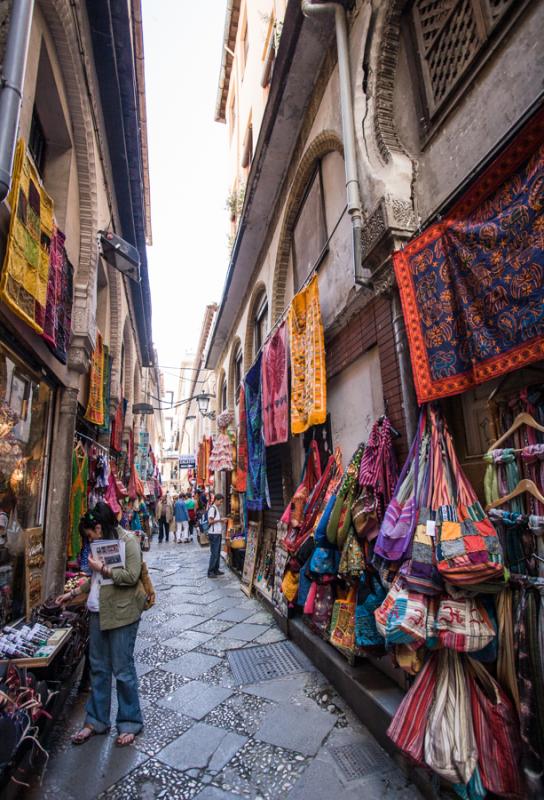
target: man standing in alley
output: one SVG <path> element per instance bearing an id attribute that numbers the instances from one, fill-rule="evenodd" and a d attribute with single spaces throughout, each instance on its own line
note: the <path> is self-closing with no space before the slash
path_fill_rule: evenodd
<path id="1" fill-rule="evenodd" d="M 193 536 L 196 519 L 196 504 L 195 500 L 190 493 L 187 493 L 185 503 L 188 512 L 189 522 L 189 537 L 192 542 Z"/>
<path id="2" fill-rule="evenodd" d="M 214 498 L 208 509 L 208 517 L 209 527 L 208 534 L 210 545 L 210 557 L 208 571 L 208 578 L 215 578 L 225 574 L 219 569 L 220 559 L 220 555 L 222 539 L 226 523 L 228 518 L 222 517 L 222 513 L 224 498 L 222 494 L 218 493 Z"/>
<path id="3" fill-rule="evenodd" d="M 180 494 L 174 506 L 174 514 L 176 525 L 176 543 L 187 542 L 189 541 L 189 518 L 187 508 L 184 501 L 184 496 Z"/>
<path id="4" fill-rule="evenodd" d="M 158 544 L 162 543 L 163 538 L 167 543 L 169 539 L 170 523 L 171 523 L 173 514 L 172 503 L 168 495 L 163 495 L 157 503 L 156 514 L 156 518 L 159 529 Z"/>

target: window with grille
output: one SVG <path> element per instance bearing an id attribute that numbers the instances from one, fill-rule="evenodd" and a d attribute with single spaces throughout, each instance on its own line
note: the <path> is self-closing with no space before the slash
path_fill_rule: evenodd
<path id="1" fill-rule="evenodd" d="M 45 165 L 46 149 L 47 144 L 44 130 L 37 112 L 36 106 L 34 106 L 32 116 L 30 132 L 28 144 L 29 150 L 40 175 L 43 179 Z"/>
<path id="2" fill-rule="evenodd" d="M 508 11 L 521 4 L 520 0 L 447 0 L 415 0 L 411 11 L 417 43 L 417 48 L 423 77 L 428 115 L 432 118 L 476 61 L 477 57 L 493 35 Z"/>
<path id="3" fill-rule="evenodd" d="M 237 405 L 239 403 L 240 387 L 242 382 L 243 372 L 243 356 L 241 348 L 239 348 L 236 353 L 234 361 L 234 375 L 235 397 L 235 401 Z"/>

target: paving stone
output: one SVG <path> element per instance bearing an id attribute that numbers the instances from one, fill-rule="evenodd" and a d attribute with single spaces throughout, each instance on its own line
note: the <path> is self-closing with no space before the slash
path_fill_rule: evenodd
<path id="1" fill-rule="evenodd" d="M 212 786 L 208 786 L 201 792 L 195 796 L 194 800 L 229 800 L 232 798 L 239 798 L 241 795 L 226 792 Z M 209 781 L 212 779 L 205 775 L 202 779 L 203 784 L 206 780 L 207 777 Z"/>
<path id="2" fill-rule="evenodd" d="M 203 651 L 215 654 L 222 657 L 226 651 L 231 650 L 238 649 L 244 646 L 247 643 L 241 640 L 228 638 L 223 635 L 214 637 L 200 646 L 199 649 Z"/>
<path id="3" fill-rule="evenodd" d="M 287 638 L 283 632 L 279 628 L 273 627 L 267 631 L 256 639 L 254 643 L 265 644 L 272 644 L 281 641 L 285 640 Z"/>
<path id="4" fill-rule="evenodd" d="M 243 692 L 252 695 L 276 702 L 285 702 L 296 696 L 303 697 L 306 684 L 308 677 L 308 673 L 300 673 L 293 675 L 253 684 L 243 686 Z"/>
<path id="5" fill-rule="evenodd" d="M 101 795 L 99 800 L 152 800 L 152 798 L 160 798 L 166 800 L 191 800 L 200 789 L 200 785 L 196 780 L 169 766 L 155 759 L 150 759 L 144 763 L 119 782 L 110 787 L 107 792 Z"/>
<path id="6" fill-rule="evenodd" d="M 255 735 L 256 739 L 310 756 L 315 755 L 326 737 L 334 727 L 336 722 L 334 715 L 322 711 L 282 704 L 269 711 L 264 718 L 260 727 Z"/>
<path id="7" fill-rule="evenodd" d="M 214 779 L 212 784 L 225 791 L 232 791 L 253 798 L 264 798 L 264 800 L 283 800 L 297 781 L 309 762 L 304 756 L 261 742 L 250 739 Z"/>
<path id="8" fill-rule="evenodd" d="M 141 697 L 150 699 L 154 702 L 168 694 L 170 694 L 179 687 L 189 682 L 189 680 L 178 674 L 157 668 L 146 674 L 142 678 L 139 682 L 139 692 Z"/>
<path id="9" fill-rule="evenodd" d="M 179 632 L 187 630 L 192 628 L 196 625 L 200 624 L 201 620 L 200 617 L 193 614 L 180 613 L 179 615 L 172 618 L 160 626 L 159 632 L 164 638 L 168 638 L 168 634 L 172 636 Z"/>
<path id="10" fill-rule="evenodd" d="M 243 622 L 235 625 L 225 633 L 223 637 L 236 639 L 244 641 L 252 641 L 267 631 L 266 625 L 254 625 Z"/>
<path id="11" fill-rule="evenodd" d="M 172 649 L 179 650 L 183 652 L 187 652 L 210 640 L 212 638 L 212 634 L 199 631 L 188 630 L 181 633 L 164 641 L 164 646 L 171 647 Z"/>
<path id="12" fill-rule="evenodd" d="M 203 674 L 220 662 L 219 658 L 199 652 L 189 652 L 171 661 L 167 662 L 163 665 L 163 669 L 191 678 L 196 678 Z"/>
<path id="13" fill-rule="evenodd" d="M 136 673 L 139 678 L 142 677 L 153 669 L 154 667 L 148 664 L 143 663 L 135 660 Z"/>
<path id="14" fill-rule="evenodd" d="M 225 766 L 246 741 L 247 737 L 203 723 L 197 723 L 189 730 L 166 747 L 159 753 L 158 758 L 167 764 L 183 771 L 191 769 L 205 769 L 209 772 L 217 772 Z"/>
<path id="15" fill-rule="evenodd" d="M 180 687 L 170 694 L 160 699 L 158 704 L 162 707 L 177 711 L 198 720 L 204 717 L 214 708 L 229 697 L 233 693 L 230 689 L 223 687 L 210 685 L 195 680 Z"/>
<path id="16" fill-rule="evenodd" d="M 217 615 L 217 619 L 236 623 L 241 622 L 245 620 L 249 617 L 253 615 L 254 611 L 248 608 L 244 608 L 236 606 L 222 612 Z"/>
<path id="17" fill-rule="evenodd" d="M 264 625 L 268 628 L 274 624 L 274 619 L 271 613 L 262 610 L 255 613 L 250 617 L 243 621 L 247 624 L 251 624 Z"/>
<path id="18" fill-rule="evenodd" d="M 232 697 L 212 710 L 205 719 L 206 723 L 244 735 L 249 736 L 255 734 L 268 710 L 272 708 L 272 703 L 262 698 L 244 694 L 240 694 Z"/>
<path id="19" fill-rule="evenodd" d="M 165 662 L 170 661 L 180 655 L 179 651 L 173 649 L 156 643 L 137 653 L 135 657 L 138 662 L 154 667 L 162 666 Z"/>
<path id="20" fill-rule="evenodd" d="M 194 628 L 195 632 L 196 631 L 208 633 L 215 635 L 220 634 L 232 627 L 233 622 L 228 622 L 223 620 L 215 619 L 210 619 L 203 622 L 199 625 Z"/>
<path id="21" fill-rule="evenodd" d="M 139 750 L 151 756 L 155 755 L 173 740 L 179 737 L 192 726 L 194 721 L 190 718 L 173 711 L 151 705 L 146 708 L 144 714 L 144 728 L 140 735 L 136 737 L 134 746 Z"/>

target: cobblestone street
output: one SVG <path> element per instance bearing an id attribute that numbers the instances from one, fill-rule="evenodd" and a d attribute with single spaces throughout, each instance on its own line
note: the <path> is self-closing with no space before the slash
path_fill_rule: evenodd
<path id="1" fill-rule="evenodd" d="M 158 593 L 156 606 L 142 617 L 135 651 L 146 727 L 132 748 L 115 748 L 114 729 L 108 737 L 97 736 L 82 746 L 74 748 L 69 739 L 81 725 L 86 694 L 76 695 L 57 724 L 50 747 L 50 762 L 42 784 L 25 793 L 26 800 L 70 800 L 156 798 L 219 800 L 229 797 L 316 799 L 394 798 L 398 800 L 415 800 L 420 796 L 323 677 L 294 645 L 284 643 L 284 636 L 257 600 L 244 597 L 236 577 L 229 573 L 213 582 L 206 577 L 208 551 L 193 545 L 157 544 L 155 540 L 146 558 Z M 250 647 L 281 644 L 284 667 L 298 670 L 275 679 L 240 684 L 229 665 L 228 651 L 248 652 Z"/>

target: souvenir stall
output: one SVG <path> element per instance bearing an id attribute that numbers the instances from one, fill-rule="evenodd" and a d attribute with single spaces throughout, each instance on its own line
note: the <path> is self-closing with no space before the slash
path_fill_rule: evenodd
<path id="1" fill-rule="evenodd" d="M 0 741 L 0 794 L 8 796 L 8 785 L 23 784 L 40 762 L 46 732 L 63 703 L 70 678 L 84 651 L 86 640 L 85 614 L 66 612 L 42 605 L 45 561 L 47 490 L 49 471 L 54 406 L 59 379 L 50 363 L 42 360 L 27 341 L 14 334 L 9 317 L 0 324 L 0 687 L 3 696 Z M 60 364 L 66 364 L 71 324 L 73 269 L 66 255 L 64 234 L 57 228 L 52 200 L 46 192 L 22 140 L 17 147 L 9 204 L 13 209 L 0 284 L 0 302 L 39 337 Z"/>
<path id="2" fill-rule="evenodd" d="M 375 561 L 386 595 L 375 611 L 376 628 L 386 646 L 402 656 L 403 666 L 416 676 L 387 733 L 411 762 L 429 769 L 449 783 L 460 797 L 544 797 L 544 646 L 543 475 L 541 469 L 544 436 L 542 411 L 544 355 L 541 320 L 544 303 L 542 228 L 542 188 L 544 177 L 544 114 L 539 113 L 439 223 L 432 225 L 393 257 L 408 335 L 415 385 L 422 410 L 417 433 L 375 545 Z"/>

